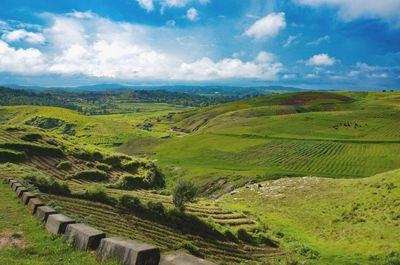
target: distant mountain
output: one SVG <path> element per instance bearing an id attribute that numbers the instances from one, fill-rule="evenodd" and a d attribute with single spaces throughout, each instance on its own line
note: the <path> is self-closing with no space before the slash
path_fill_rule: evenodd
<path id="1" fill-rule="evenodd" d="M 207 96 L 216 96 L 220 95 L 223 96 L 246 97 L 251 97 L 268 94 L 290 92 L 303 91 L 305 90 L 295 87 L 277 86 L 259 86 L 255 87 L 225 86 L 197 86 L 181 85 L 159 86 L 145 86 L 129 85 L 115 84 L 109 83 L 111 84 L 98 84 L 81 86 L 67 87 L 52 87 L 30 86 L 24 86 L 13 84 L 6 84 L 2 86 L 19 89 L 39 91 L 54 90 L 61 90 L 75 92 L 109 91 L 116 90 L 122 91 L 127 90 L 162 90 L 174 92 L 179 92 L 195 94 Z"/>

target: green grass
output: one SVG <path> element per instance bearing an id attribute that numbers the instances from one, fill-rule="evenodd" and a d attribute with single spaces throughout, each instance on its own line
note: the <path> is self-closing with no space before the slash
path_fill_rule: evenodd
<path id="1" fill-rule="evenodd" d="M 25 247 L 0 248 L 0 264 L 15 265 L 52 265 L 56 264 L 61 265 L 80 264 L 84 265 L 107 264 L 119 264 L 110 262 L 106 263 L 98 262 L 92 253 L 74 250 L 71 246 L 63 242 L 61 237 L 52 235 L 45 230 L 43 226 L 35 219 L 30 214 L 26 206 L 22 204 L 15 194 L 7 185 L 0 183 L 0 241 L 2 233 L 19 234 L 18 238 L 27 244 Z"/>
<path id="2" fill-rule="evenodd" d="M 245 210 L 259 217 L 269 228 L 285 235 L 282 239 L 284 247 L 290 250 L 296 250 L 299 246 L 304 245 L 319 253 L 319 258 L 309 260 L 307 264 L 399 264 L 389 262 L 389 256 L 391 252 L 397 252 L 398 258 L 396 262 L 400 262 L 400 170 L 390 172 L 359 180 L 339 180 L 319 178 L 287 178 L 263 183 L 251 185 L 247 188 L 240 188 L 236 194 L 228 194 L 221 198 L 219 203 L 222 207 L 233 210 Z"/>

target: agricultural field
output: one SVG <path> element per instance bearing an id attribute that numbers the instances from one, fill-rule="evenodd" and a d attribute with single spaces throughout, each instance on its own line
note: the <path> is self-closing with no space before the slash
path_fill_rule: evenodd
<path id="1" fill-rule="evenodd" d="M 87 102 L 80 104 L 81 111 L 49 106 L 0 106 L 0 177 L 15 176 L 31 186 L 46 202 L 76 219 L 100 228 L 109 234 L 139 239 L 159 246 L 163 252 L 185 251 L 220 264 L 370 264 L 395 265 L 399 260 L 399 222 L 400 114 L 400 92 L 300 92 L 265 96 L 206 107 L 176 105 L 167 103 L 119 102 L 120 106 L 106 115 L 82 112 Z M 173 202 L 173 190 L 183 180 L 194 183 L 199 191 L 198 197 L 186 204 L 186 212 L 178 213 Z M 194 231 L 193 226 L 202 228 Z"/>

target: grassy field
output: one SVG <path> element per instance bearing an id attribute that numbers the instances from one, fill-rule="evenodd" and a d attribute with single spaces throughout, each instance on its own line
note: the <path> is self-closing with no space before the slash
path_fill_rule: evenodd
<path id="1" fill-rule="evenodd" d="M 178 127 L 185 129 L 191 133 L 166 139 L 146 139 L 147 146 L 143 147 L 138 139 L 130 141 L 119 148 L 123 152 L 134 154 L 136 149 L 148 154 L 159 160 L 159 164 L 163 166 L 173 183 L 177 175 L 191 179 L 201 185 L 206 185 L 221 178 L 228 178 L 231 182 L 244 183 L 250 179 L 265 180 L 278 178 L 282 176 L 296 176 L 313 175 L 337 178 L 361 178 L 398 168 L 400 164 L 400 155 L 395 150 L 400 150 L 400 93 L 384 93 L 344 92 L 335 94 L 306 92 L 263 97 L 225 104 L 220 106 L 179 114 L 174 117 Z"/>
<path id="2" fill-rule="evenodd" d="M 15 265 L 52 265 L 57 264 L 62 265 L 79 264 L 86 265 L 109 264 L 119 264 L 110 262 L 104 263 L 98 262 L 93 253 L 77 251 L 63 241 L 61 237 L 51 235 L 44 228 L 29 212 L 27 207 L 23 205 L 12 190 L 6 185 L 0 182 L 0 264 Z"/>
<path id="3" fill-rule="evenodd" d="M 400 170 L 389 172 L 358 180 L 342 180 L 312 177 L 294 178 L 287 178 L 250 185 L 225 196 L 220 199 L 219 203 L 225 208 L 233 210 L 245 210 L 260 218 L 270 229 L 278 231 L 281 235 L 286 248 L 309 257 L 308 264 L 400 264 Z"/>

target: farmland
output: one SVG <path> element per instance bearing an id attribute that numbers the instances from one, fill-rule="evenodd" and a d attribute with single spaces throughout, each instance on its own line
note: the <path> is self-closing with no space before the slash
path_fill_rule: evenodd
<path id="1" fill-rule="evenodd" d="M 108 106 L 119 105 L 117 109 L 107 109 L 107 113 L 96 114 L 101 108 L 91 113 L 52 106 L 0 106 L 0 177 L 14 176 L 30 183 L 34 190 L 45 179 L 65 185 L 71 191 L 64 194 L 41 189 L 41 198 L 61 211 L 113 235 L 135 238 L 157 245 L 165 252 L 183 250 L 221 264 L 350 264 L 397 264 L 398 258 L 399 211 L 400 125 L 400 94 L 396 92 L 300 92 L 265 96 L 203 107 L 151 102 L 108 102 Z M 188 229 L 185 223 L 180 227 L 171 222 L 176 216 L 172 195 L 174 188 L 182 179 L 194 183 L 200 191 L 200 196 L 187 204 L 183 220 L 193 220 L 206 229 L 201 233 Z M 132 211 L 121 206 L 121 197 L 140 199 L 139 208 Z M 135 180 L 135 188 L 123 186 L 125 178 Z M 97 108 L 95 104 L 84 102 L 79 107 Z M 162 218 L 154 218 L 154 209 L 161 211 Z"/>

